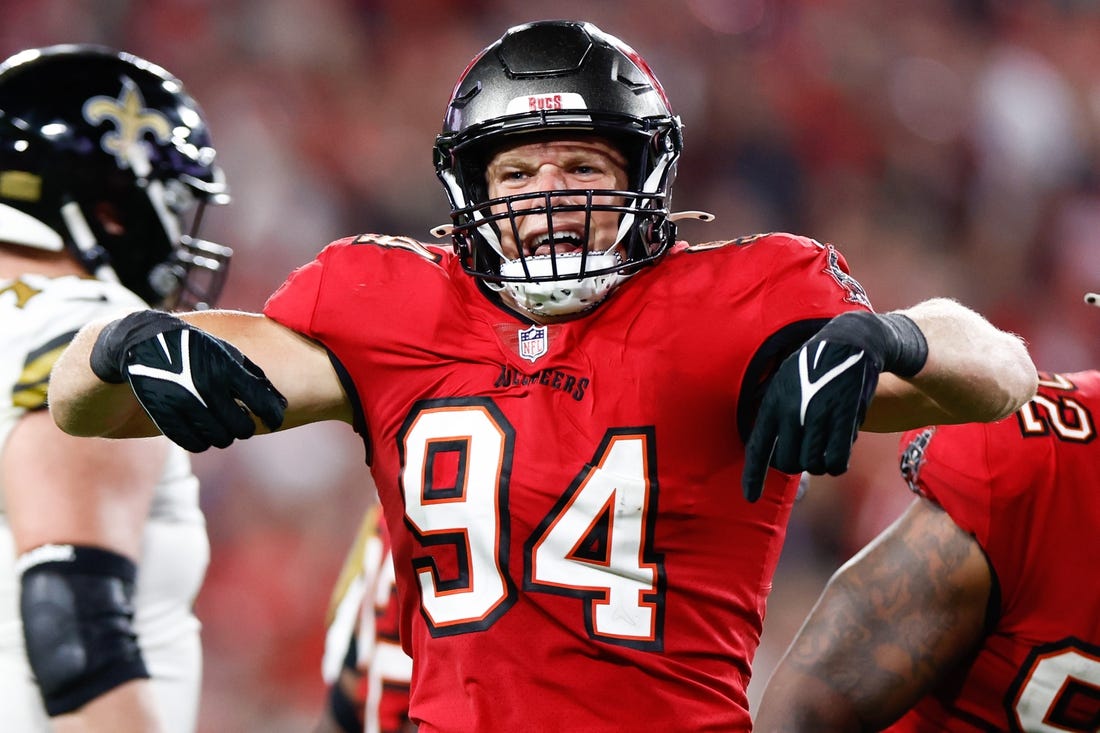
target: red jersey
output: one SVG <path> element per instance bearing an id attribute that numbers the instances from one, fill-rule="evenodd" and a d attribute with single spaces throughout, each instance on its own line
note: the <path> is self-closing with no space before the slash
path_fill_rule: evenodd
<path id="1" fill-rule="evenodd" d="M 973 534 L 989 560 L 999 597 L 994 624 L 972 664 L 956 673 L 889 730 L 899 732 L 924 731 L 1096 731 L 1100 722 L 1100 593 L 1096 565 L 1100 552 L 1100 441 L 1096 441 L 1100 404 L 1100 371 L 1065 374 L 1042 374 L 1038 394 L 1014 415 L 995 423 L 940 427 L 907 433 L 902 439 L 902 469 L 912 488 L 941 505 L 961 528 Z"/>
<path id="2" fill-rule="evenodd" d="M 343 668 L 352 668 L 360 677 L 353 695 L 347 696 L 357 723 L 353 729 L 347 720 L 345 728 L 373 733 L 399 733 L 407 729 L 411 661 L 400 647 L 399 636 L 400 621 L 388 532 L 375 506 L 365 515 L 354 543 L 346 559 L 330 603 L 323 668 L 324 681 L 329 685 L 337 685 Z M 334 720 L 341 721 L 339 711 L 334 708 L 332 713 Z"/>
<path id="3" fill-rule="evenodd" d="M 739 241 L 675 247 L 657 266 L 643 269 L 617 288 L 593 313 L 567 322 L 539 327 L 493 300 L 447 250 L 395 237 L 368 236 L 335 242 L 290 277 L 265 305 L 266 315 L 326 346 L 352 400 L 391 538 L 402 615 L 401 640 L 414 659 L 410 715 L 422 731 L 729 731 L 750 729 L 746 688 L 798 478 L 772 471 L 762 499 L 751 505 L 740 496 L 744 443 L 765 380 L 777 363 L 840 311 L 870 307 L 836 249 L 805 238 L 775 233 Z"/>
<path id="4" fill-rule="evenodd" d="M 369 733 L 398 733 L 408 729 L 411 661 L 401 648 L 399 635 L 400 617 L 393 570 L 390 539 L 384 522 L 377 522 L 376 529 L 379 546 L 374 572 L 366 571 L 374 576 L 368 586 L 373 592 L 367 597 L 360 626 L 359 653 L 361 664 L 366 666 L 367 686 L 365 693 L 365 730 Z M 369 632 L 371 639 L 364 638 Z"/>

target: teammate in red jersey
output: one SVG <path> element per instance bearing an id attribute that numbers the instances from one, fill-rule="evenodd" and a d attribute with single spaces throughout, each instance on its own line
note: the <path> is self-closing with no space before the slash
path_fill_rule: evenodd
<path id="1" fill-rule="evenodd" d="M 399 639 L 399 615 L 389 536 L 377 507 L 372 507 L 366 514 L 339 576 L 330 603 L 322 674 L 329 691 L 323 716 L 314 733 L 401 733 L 415 730 L 408 719 L 409 685 L 411 677 L 411 660 L 401 649 Z"/>
<path id="2" fill-rule="evenodd" d="M 936 427 L 908 432 L 902 439 L 901 468 L 908 485 L 920 495 L 904 515 L 836 574 L 767 685 L 757 723 L 757 731 L 971 731 L 1096 731 L 1100 720 L 1100 587 L 1096 582 L 1095 558 L 1100 554 L 1100 499 L 1095 488 L 1100 455 L 1096 421 L 1100 416 L 1100 371 L 1041 375 L 1039 393 L 1013 416 L 994 423 Z"/>
<path id="3" fill-rule="evenodd" d="M 844 472 L 858 428 L 881 431 L 1004 417 L 1034 394 L 1036 372 L 1021 342 L 952 300 L 933 300 L 899 313 L 876 315 L 837 249 L 804 237 L 776 234 L 691 246 L 677 240 L 668 195 L 682 143 L 681 127 L 652 71 L 633 50 L 588 23 L 545 21 L 513 28 L 473 60 L 455 87 L 436 146 L 436 168 L 453 207 L 450 250 L 401 237 L 369 235 L 337 241 L 292 276 L 267 302 L 263 315 L 217 312 L 179 318 L 147 311 L 83 331 L 63 356 L 51 381 L 51 405 L 59 425 L 77 434 L 146 435 L 161 431 L 192 451 L 318 420 L 348 421 L 363 437 L 393 546 L 403 644 L 414 660 L 409 714 L 422 732 L 509 730 L 747 730 L 750 726 L 745 688 L 800 471 Z"/>

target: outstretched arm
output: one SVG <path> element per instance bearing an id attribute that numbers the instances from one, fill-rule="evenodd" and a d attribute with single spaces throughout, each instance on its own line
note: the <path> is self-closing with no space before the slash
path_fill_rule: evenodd
<path id="1" fill-rule="evenodd" d="M 231 311 L 205 311 L 180 315 L 181 319 L 234 346 L 261 369 L 271 384 L 288 400 L 281 429 L 322 420 L 351 420 L 351 407 L 324 348 L 318 344 L 261 315 Z M 78 436 L 137 437 L 155 435 L 160 432 L 146 413 L 129 385 L 104 383 L 93 371 L 89 362 L 94 346 L 108 322 L 102 321 L 85 326 L 59 359 L 51 374 L 49 400 L 54 419 L 63 430 Z M 253 417 L 259 433 L 268 429 Z M 221 375 L 210 374 L 211 381 L 217 381 Z"/>
<path id="2" fill-rule="evenodd" d="M 935 685 L 945 672 L 953 671 L 981 642 L 993 579 L 988 563 L 976 540 L 961 530 L 940 507 L 919 498 L 903 516 L 835 574 L 765 687 L 754 729 L 758 733 L 876 731 L 896 720 Z"/>
<path id="3" fill-rule="evenodd" d="M 768 386 L 746 445 L 742 485 L 745 497 L 754 502 L 761 493 L 769 465 L 791 475 L 801 472 L 838 475 L 846 471 L 857 431 L 894 432 L 936 424 L 992 421 L 1010 414 L 1034 395 L 1038 382 L 1037 371 L 1020 338 L 997 329 L 977 313 L 950 299 L 933 299 L 906 310 L 880 315 L 862 311 L 847 312 L 832 319 L 793 354 L 783 361 Z"/>
<path id="4" fill-rule="evenodd" d="M 923 333 L 928 345 L 927 362 L 915 376 L 905 379 L 889 373 L 882 374 L 861 429 L 876 432 L 895 432 L 927 425 L 993 421 L 1009 415 L 1033 396 L 1037 387 L 1037 370 L 1020 338 L 996 328 L 980 315 L 955 301 L 947 299 L 932 299 L 896 313 L 909 317 Z"/>

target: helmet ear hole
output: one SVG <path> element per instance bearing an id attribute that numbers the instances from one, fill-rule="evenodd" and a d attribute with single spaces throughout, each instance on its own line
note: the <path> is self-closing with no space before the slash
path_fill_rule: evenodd
<path id="1" fill-rule="evenodd" d="M 666 218 L 660 218 L 656 220 L 650 220 L 646 227 L 645 241 L 650 243 L 667 241 L 675 239 L 675 225 Z"/>
<path id="2" fill-rule="evenodd" d="M 121 236 L 125 234 L 125 225 L 116 205 L 110 202 L 104 201 L 96 203 L 93 208 L 96 220 L 99 226 L 108 234 L 112 236 Z"/>

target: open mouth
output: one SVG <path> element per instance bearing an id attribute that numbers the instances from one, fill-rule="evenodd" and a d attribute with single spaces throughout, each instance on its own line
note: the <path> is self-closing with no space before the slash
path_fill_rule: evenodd
<path id="1" fill-rule="evenodd" d="M 527 248 L 529 255 L 537 256 L 555 254 L 571 254 L 583 250 L 587 243 L 580 233 L 574 232 L 555 232 L 552 238 L 548 232 L 536 237 Z"/>

